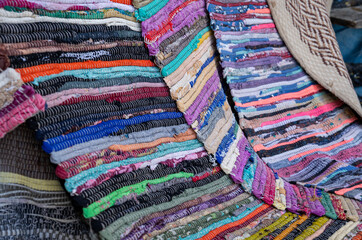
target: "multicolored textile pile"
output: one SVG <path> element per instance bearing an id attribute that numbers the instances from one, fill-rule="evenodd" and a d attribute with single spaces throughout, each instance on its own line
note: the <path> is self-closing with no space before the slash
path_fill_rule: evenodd
<path id="1" fill-rule="evenodd" d="M 339 195 L 362 200 L 361 164 L 362 150 L 362 123 L 349 107 L 326 90 L 308 76 L 293 58 L 281 39 L 273 23 L 266 0 L 251 2 L 241 1 L 233 7 L 224 7 L 222 2 L 208 1 L 208 8 L 222 63 L 224 76 L 230 88 L 238 115 L 245 134 L 256 152 L 278 175 L 289 182 L 297 182 L 304 185 L 311 185 Z"/>
<path id="2" fill-rule="evenodd" d="M 176 101 L 179 108 L 184 114 L 186 119 L 196 132 L 208 152 L 214 154 L 224 171 L 230 175 L 236 183 L 240 183 L 246 191 L 282 210 L 286 209 L 292 212 L 303 212 L 320 216 L 358 221 L 361 211 L 360 202 L 328 193 L 320 189 L 333 190 L 340 195 L 349 192 L 346 196 L 352 196 L 359 199 L 361 194 L 353 194 L 354 189 L 360 188 L 360 171 L 358 165 L 354 166 L 350 162 L 358 164 L 360 153 L 359 139 L 353 139 L 355 135 L 351 135 L 352 142 L 349 146 L 356 146 L 355 153 L 344 158 L 346 162 L 326 163 L 321 167 L 341 167 L 323 181 L 324 185 L 320 188 L 322 175 L 318 186 L 311 181 L 305 183 L 297 178 L 286 178 L 272 167 L 262 160 L 255 152 L 241 132 L 228 104 L 222 86 L 219 73 L 222 69 L 218 65 L 218 56 L 215 52 L 213 33 L 211 32 L 204 1 L 159 1 L 134 1 L 134 6 L 139 8 L 136 12 L 136 16 L 142 23 L 142 32 L 151 55 L 155 56 L 155 64 L 159 66 L 167 84 L 170 88 L 171 95 Z M 257 6 L 266 6 L 265 1 L 210 1 L 211 12 L 215 11 L 211 25 L 214 29 L 216 25 L 223 31 L 232 32 L 228 44 L 242 30 L 243 18 L 250 15 L 241 12 L 249 7 L 253 8 L 253 4 Z M 269 13 L 269 18 L 260 20 L 253 17 L 247 20 L 248 24 L 260 25 L 265 24 L 274 25 Z M 290 54 L 276 51 L 277 52 L 264 54 L 276 60 Z M 314 147 L 294 154 L 302 160 L 305 155 L 316 152 Z M 230 66 L 238 66 L 236 54 L 229 53 Z M 340 184 L 332 177 L 339 177 L 342 172 L 347 175 L 346 180 Z M 253 56 L 259 64 L 263 64 L 263 53 L 259 56 L 256 52 Z M 273 37 L 274 44 L 281 44 L 280 37 Z M 359 133 L 358 125 L 353 128 L 352 133 Z M 349 121 L 357 121 L 356 117 L 350 116 Z M 225 51 L 232 52 L 226 44 Z M 255 43 L 250 49 L 258 49 Z M 228 73 L 229 69 L 224 68 L 224 74 Z M 312 177 L 314 168 L 307 177 Z M 316 219 L 311 218 L 306 222 L 312 222 Z M 228 66 L 224 60 L 222 67 Z M 255 92 L 263 91 L 263 86 Z M 348 113 L 353 114 L 351 110 L 344 110 Z M 291 107 L 298 108 L 299 106 L 295 104 Z M 262 140 L 265 136 L 258 134 Z M 232 16 L 227 16 L 228 10 Z M 312 154 L 312 159 L 318 156 Z M 323 226 L 327 221 L 315 229 Z M 320 121 L 318 118 L 311 121 Z M 284 129 L 289 132 L 293 129 Z M 264 143 L 261 139 L 258 144 Z M 303 170 L 304 164 L 299 167 Z M 321 217 L 319 221 L 327 218 Z M 224 36 L 222 31 L 219 36 Z M 324 172 L 330 172 L 328 168 Z"/>
<path id="3" fill-rule="evenodd" d="M 267 203 L 272 204 L 281 209 L 287 209 L 294 212 L 302 211 L 319 215 L 323 215 L 327 212 L 319 200 L 311 201 L 312 197 L 321 197 L 321 191 L 317 192 L 311 188 L 292 184 L 282 178 L 262 161 L 249 145 L 247 139 L 243 136 L 226 100 L 226 96 L 222 90 L 217 65 L 217 57 L 214 52 L 213 37 L 206 15 L 204 1 L 189 1 L 182 3 L 170 0 L 164 6 L 154 1 L 138 9 L 135 15 L 142 21 L 142 32 L 151 54 L 156 56 L 155 62 L 159 66 L 167 84 L 170 88 L 171 94 L 176 100 L 179 108 L 184 114 L 187 121 L 194 129 L 210 154 L 215 154 L 216 158 L 225 172 L 230 174 L 234 181 L 242 184 L 245 189 L 263 200 Z M 193 13 L 192 18 L 188 17 L 186 22 L 183 16 Z M 239 30 L 238 23 L 232 23 L 235 28 Z M 257 5 L 266 4 L 257 0 Z M 136 5 L 142 5 L 142 2 L 136 1 Z M 241 2 L 241 6 L 249 4 Z M 181 45 L 180 39 L 185 39 Z M 157 8 L 152 7 L 157 4 Z M 269 18 L 269 23 L 273 21 Z M 360 176 L 355 174 L 355 178 Z"/>
<path id="4" fill-rule="evenodd" d="M 47 51 L 54 52 L 58 51 L 56 48 L 44 50 L 42 60 L 37 60 L 34 54 L 38 53 L 36 48 L 43 46 L 54 47 L 54 43 L 47 42 L 48 39 L 56 43 L 59 38 L 63 38 L 63 43 L 67 42 L 66 38 L 70 37 L 77 29 L 61 24 L 62 23 L 87 24 L 85 25 L 95 24 L 90 21 L 86 21 L 83 19 L 100 19 L 95 25 L 103 24 L 112 25 L 126 24 L 131 27 L 134 26 L 129 20 L 133 20 L 132 15 L 133 8 L 130 4 L 129 0 L 112 1 L 108 0 L 92 1 L 83 1 L 82 5 L 74 1 L 68 1 L 6 0 L 0 1 L 0 23 L 16 23 L 19 27 L 12 29 L 2 26 L 1 30 L 2 36 L 0 38 L 0 70 L 5 71 L 0 73 L 0 91 L 5 94 L 0 97 L 0 114 L 1 118 L 0 125 L 0 137 L 2 137 L 32 116 L 45 109 L 45 101 L 34 90 L 31 86 L 21 87 L 23 82 L 31 81 L 36 75 L 24 77 L 26 74 L 30 74 L 35 71 L 39 73 L 44 72 L 41 76 L 53 74 L 56 68 L 52 66 L 48 69 L 38 69 L 34 66 L 50 63 L 68 63 L 72 61 L 76 61 L 77 56 L 59 56 L 56 54 L 51 55 L 44 53 Z M 86 35 L 92 32 L 92 27 L 87 29 L 83 27 L 83 36 L 75 37 L 74 42 L 91 39 L 93 35 Z M 47 29 L 47 22 L 60 23 L 53 29 Z M 29 72 L 20 72 L 21 76 L 12 69 L 29 68 Z M 34 45 L 21 45 L 28 42 L 38 42 Z M 21 59 L 23 54 L 29 54 L 30 58 Z M 25 29 L 23 24 L 30 24 L 30 29 Z M 55 61 L 56 57 L 60 57 L 59 62 Z M 120 17 L 128 20 L 123 22 Z M 99 29 L 94 33 L 100 34 Z M 8 45 L 16 43 L 13 47 Z M 77 12 L 71 10 L 83 10 Z M 64 30 L 61 35 L 60 29 Z M 27 35 L 28 31 L 33 34 Z M 38 27 L 34 25 L 43 25 Z M 69 49 L 70 52 L 75 49 Z"/>
<path id="5" fill-rule="evenodd" d="M 31 15 L 22 8 L 4 7 L 3 16 L 14 16 L 1 24 L 3 34 L 1 38 L 11 64 L 20 74 L 27 87 L 32 87 L 46 102 L 47 109 L 26 122 L 35 132 L 36 138 L 43 141 L 43 149 L 50 154 L 51 163 L 57 164 L 56 175 L 64 181 L 65 189 L 69 192 L 75 205 L 82 208 L 83 215 L 94 231 L 99 232 L 101 237 L 108 239 L 152 237 L 200 235 L 198 226 L 201 221 L 205 229 L 214 229 L 214 223 L 226 223 L 256 211 L 248 220 L 260 221 L 261 212 L 280 216 L 283 212 L 272 208 L 246 193 L 226 176 L 217 165 L 213 157 L 209 156 L 188 125 L 172 99 L 157 67 L 152 63 L 142 40 L 138 25 L 126 19 L 114 20 L 114 26 L 104 25 L 101 20 L 85 21 L 83 25 L 79 20 L 34 16 L 34 9 Z M 180 228 L 174 233 L 175 223 Z M 69 12 L 65 11 L 63 16 L 69 16 Z M 72 11 L 73 16 L 77 16 L 77 11 Z M 232 215 L 238 209 L 238 215 Z M 22 2 L 16 7 L 23 7 Z M 188 223 L 196 224 L 190 227 Z"/>
<path id="6" fill-rule="evenodd" d="M 130 0 L 47 0 L 5 0 L 0 2 L 0 65 L 7 68 L 0 76 L 1 92 L 7 92 L 0 100 L 0 121 L 5 127 L 2 136 L 26 120 L 27 128 L 24 124 L 0 140 L 0 150 L 3 156 L 0 160 L 0 216 L 3 223 L 0 227 L 0 239 L 94 239 L 167 239 L 359 239 L 361 235 L 362 203 L 346 197 L 359 198 L 359 126 L 353 112 L 341 104 L 321 118 L 302 118 L 300 107 L 310 101 L 324 109 L 327 102 L 340 103 L 306 75 L 290 55 L 275 30 L 265 1 L 213 0 L 207 3 L 203 0 L 134 0 L 135 11 Z M 242 76 L 228 73 L 247 71 L 236 64 L 237 68 L 225 65 L 238 62 L 239 54 L 245 54 L 253 60 L 267 57 L 266 64 L 259 68 L 247 68 L 252 74 L 246 97 L 240 99 L 240 104 L 259 102 L 251 107 L 258 108 L 260 98 L 275 100 L 271 94 L 282 95 L 311 86 L 318 89 L 318 97 L 299 101 L 291 98 L 287 104 L 279 107 L 285 111 L 291 109 L 298 114 L 298 125 L 279 132 L 280 136 L 271 136 L 275 130 L 258 126 L 259 120 L 279 116 L 262 102 L 261 115 L 255 111 L 239 111 L 241 128 L 233 113 L 226 94 L 230 85 L 233 96 L 236 90 L 229 77 Z M 241 53 L 229 54 L 232 38 L 223 43 L 222 36 L 239 37 L 249 33 L 244 27 L 244 22 L 260 31 L 265 24 L 273 30 L 254 42 L 242 39 Z M 343 143 L 324 155 L 309 149 L 300 152 L 299 138 L 322 146 L 334 143 L 344 137 Z M 267 76 L 303 74 L 301 84 L 285 83 L 277 78 L 275 82 L 253 85 L 263 74 Z M 317 122 L 331 118 L 334 125 L 328 128 Z M 317 157 L 326 163 L 311 170 Z M 288 158 L 296 156 L 284 166 L 279 154 Z M 269 54 L 276 65 L 268 72 Z M 279 146 L 288 146 L 289 151 L 280 153 Z M 343 182 L 334 181 L 343 172 Z M 272 147 L 273 151 L 258 148 L 261 144 L 265 148 Z M 223 72 L 229 85 L 223 83 Z M 36 141 L 42 142 L 43 153 Z M 332 129 L 326 133 L 317 134 L 326 129 Z M 294 163 L 299 164 L 297 170 L 292 167 Z M 295 171 L 286 175 L 291 167 Z"/>
<path id="7" fill-rule="evenodd" d="M 167 223 L 166 219 L 161 217 L 166 214 L 172 219 L 178 219 L 181 211 L 190 213 L 184 209 L 220 196 L 215 202 L 209 203 L 211 207 L 233 199 L 243 192 L 239 186 L 235 186 L 208 155 L 188 125 L 171 98 L 158 69 L 151 61 L 140 39 L 140 32 L 128 31 L 106 43 L 110 44 L 119 41 L 119 55 L 112 54 L 112 61 L 103 61 L 97 65 L 106 67 L 96 69 L 73 70 L 35 79 L 32 84 L 43 96 L 50 107 L 29 121 L 29 125 L 36 130 L 36 137 L 44 141 L 43 149 L 50 154 L 51 162 L 58 165 L 56 171 L 57 176 L 65 180 L 65 188 L 72 196 L 73 201 L 82 208 L 83 216 L 88 219 L 93 229 L 106 239 L 137 238 Z M 123 39 L 127 32 L 133 38 Z M 107 67 L 117 61 L 118 67 Z M 112 35 L 112 29 L 106 30 Z M 163 213 L 163 209 L 170 212 Z M 85 66 L 92 67 L 90 63 Z"/>

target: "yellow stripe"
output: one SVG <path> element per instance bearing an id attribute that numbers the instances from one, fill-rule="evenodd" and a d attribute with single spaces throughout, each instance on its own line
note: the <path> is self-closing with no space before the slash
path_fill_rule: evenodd
<path id="1" fill-rule="evenodd" d="M 21 175 L 15 173 L 1 172 L 0 173 L 0 183 L 11 183 L 23 185 L 36 190 L 45 191 L 64 191 L 60 184 L 60 182 L 56 180 L 44 180 L 31 178 Z"/>
<path id="2" fill-rule="evenodd" d="M 198 45 L 197 43 L 197 48 L 199 48 L 202 43 L 208 38 L 212 35 L 212 31 L 209 31 L 205 33 L 199 40 Z"/>

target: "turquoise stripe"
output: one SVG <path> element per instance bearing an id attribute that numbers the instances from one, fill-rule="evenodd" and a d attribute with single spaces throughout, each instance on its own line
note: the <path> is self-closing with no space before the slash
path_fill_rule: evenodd
<path id="1" fill-rule="evenodd" d="M 135 17 L 140 21 L 144 21 L 151 17 L 161 10 L 168 2 L 168 0 L 155 0 L 145 6 L 135 11 Z"/>
<path id="2" fill-rule="evenodd" d="M 336 175 L 343 173 L 347 173 L 353 169 L 349 169 L 341 168 L 342 169 L 334 170 L 336 171 L 326 176 L 325 175 L 325 179 L 324 177 L 323 180 L 318 183 L 317 186 L 321 186 L 325 183 L 327 182 Z"/>
<path id="3" fill-rule="evenodd" d="M 242 185 L 247 192 L 251 193 L 252 191 L 252 186 L 256 170 L 257 166 L 257 157 L 254 151 L 254 154 L 253 151 L 254 150 L 250 151 L 252 155 L 250 156 L 255 160 L 252 162 L 249 160 L 244 169 L 243 174 L 243 180 Z"/>
<path id="4" fill-rule="evenodd" d="M 256 41 L 261 42 L 266 42 L 271 41 L 267 38 L 248 38 L 246 39 L 232 39 L 224 40 L 222 41 L 227 41 L 231 42 L 229 44 L 238 44 L 248 42 L 252 42 Z M 227 44 L 229 43 L 225 43 Z M 261 41 L 258 41 L 259 40 Z"/>
<path id="5" fill-rule="evenodd" d="M 108 170 L 116 168 L 122 166 L 143 162 L 162 157 L 169 154 L 184 151 L 192 150 L 198 148 L 203 147 L 203 144 L 196 139 L 179 143 L 175 142 L 164 144 L 157 147 L 157 152 L 149 155 L 118 161 L 107 164 L 103 164 L 93 168 L 83 171 L 76 175 L 70 178 L 66 179 L 65 183 L 65 187 L 68 192 L 72 192 L 75 188 L 85 183 L 89 180 L 98 178 L 99 176 L 108 172 Z"/>
<path id="6" fill-rule="evenodd" d="M 183 50 L 179 53 L 175 59 L 168 64 L 162 69 L 161 74 L 165 77 L 171 74 L 186 60 L 197 47 L 197 43 L 198 44 L 201 37 L 207 32 L 212 30 L 209 26 L 200 31 Z"/>
<path id="7" fill-rule="evenodd" d="M 140 76 L 154 78 L 158 77 L 162 77 L 158 68 L 156 67 L 151 67 L 129 66 L 122 66 L 120 67 L 100 68 L 94 69 L 90 69 L 68 70 L 64 71 L 58 74 L 53 74 L 51 75 L 38 77 L 34 79 L 33 84 L 37 85 L 42 82 L 49 80 L 53 78 L 64 76 L 71 76 L 88 79 L 104 79 L 108 78 L 127 77 L 133 77 Z"/>

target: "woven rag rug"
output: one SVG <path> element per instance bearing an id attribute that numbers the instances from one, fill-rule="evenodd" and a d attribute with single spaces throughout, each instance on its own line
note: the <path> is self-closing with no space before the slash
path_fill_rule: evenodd
<path id="1" fill-rule="evenodd" d="M 0 239 L 103 239 L 360 239 L 362 208 L 359 189 L 360 161 L 359 121 L 352 111 L 307 75 L 290 54 L 276 31 L 265 1 L 242 1 L 230 0 L 222 2 L 159 0 L 134 1 L 135 11 L 130 0 L 87 0 L 80 2 L 73 0 L 2 0 L 0 4 L 0 66 L 4 71 L 0 75 L 0 86 L 5 95 L 0 98 L 3 125 L 0 146 L 1 218 Z M 238 102 L 235 93 L 230 77 L 245 79 L 247 96 Z M 227 67 L 225 63 L 236 63 L 240 53 L 247 62 L 262 58 L 260 67 Z M 237 53 L 223 52 L 232 48 L 233 41 L 222 42 L 220 35 L 228 37 L 234 33 L 236 42 L 251 43 L 240 46 Z M 273 98 L 310 88 L 316 91 L 303 98 Z M 237 39 L 255 29 L 263 31 L 261 40 Z M 238 121 L 228 100 L 229 87 L 235 103 Z M 240 112 L 239 104 L 251 104 L 250 111 Z M 214 17 L 232 15 L 228 20 Z M 308 115 L 309 106 L 317 112 Z M 11 132 L 18 125 L 26 121 L 27 127 L 23 125 Z M 291 117 L 285 122 L 283 112 Z M 241 73 L 229 76 L 228 71 Z M 333 118 L 324 125 L 319 122 Z M 266 121 L 277 122 L 261 126 Z M 321 153 L 324 147 L 329 147 L 326 153 Z M 73 208 L 65 191 L 70 195 Z M 243 24 L 248 21 L 249 30 Z M 280 146 L 288 150 L 280 152 Z M 83 216 L 77 216 L 78 209 Z"/>
<path id="2" fill-rule="evenodd" d="M 269 47 L 269 39 L 263 35 L 257 35 L 254 43 L 244 24 L 263 33 L 264 28 L 274 28 L 273 23 L 265 1 L 230 1 L 208 2 L 209 10 L 212 20 L 209 24 L 205 1 L 155 1 L 134 1 L 134 6 L 138 8 L 135 15 L 142 23 L 142 33 L 151 55 L 155 56 L 155 61 L 171 91 L 171 96 L 176 100 L 178 107 L 184 114 L 187 121 L 193 128 L 209 153 L 214 155 L 224 171 L 230 175 L 236 183 L 240 183 L 247 192 L 280 209 L 286 209 L 292 212 L 303 212 L 320 216 L 325 215 L 331 217 L 340 216 L 334 202 L 337 198 L 342 205 L 359 206 L 361 198 L 360 190 L 361 178 L 360 164 L 361 152 L 360 129 L 358 117 L 349 108 L 306 75 L 293 58 L 275 30 Z M 247 129 L 244 125 L 245 119 L 240 119 L 240 126 L 245 130 L 245 137 L 232 113 L 223 89 L 227 92 L 229 88 L 222 82 L 221 71 L 226 77 L 229 72 L 236 72 L 242 83 L 250 84 L 246 90 L 239 81 L 239 88 L 251 97 L 242 99 L 250 110 L 253 121 L 259 123 Z M 359 220 L 359 210 L 352 207 L 353 214 L 347 213 L 348 219 Z M 307 103 L 313 101 L 314 94 L 321 95 L 318 105 Z M 248 80 L 249 74 L 257 80 L 272 78 L 271 82 L 255 81 Z M 218 65 L 218 55 L 215 51 L 215 43 L 219 48 L 222 64 Z M 291 77 L 299 73 L 296 79 L 310 82 L 301 85 Z M 299 95 L 287 94 L 293 92 L 293 88 L 299 90 L 307 89 Z M 326 123 L 324 129 L 319 122 L 328 118 L 333 119 Z M 288 59 L 289 63 L 279 67 L 278 62 Z M 261 116 L 255 113 L 258 106 L 264 111 Z M 252 131 L 259 142 L 250 138 L 250 134 L 247 130 Z M 235 89 L 228 82 L 235 102 Z M 344 119 L 335 119 L 336 114 L 345 115 Z M 216 42 L 211 28 L 216 29 Z M 311 105 L 309 113 L 303 105 Z M 220 38 L 231 36 L 222 43 Z M 244 39 L 238 40 L 239 35 L 246 35 Z M 263 125 L 262 117 L 269 117 Z M 323 94 L 334 100 L 326 100 Z M 329 111 L 338 108 L 338 113 Z M 248 58 L 247 51 L 253 52 Z M 234 44 L 235 54 L 230 44 Z M 279 149 L 272 149 L 275 144 Z M 333 191 L 336 195 L 326 193 Z M 213 233 L 204 236 L 209 238 Z M 354 92 L 350 98 L 356 97 Z M 335 212 L 331 214 L 331 206 Z M 235 103 L 237 112 L 239 106 Z M 275 155 L 274 162 L 270 160 Z"/>
<path id="3" fill-rule="evenodd" d="M 0 197 L 0 239 L 90 239 L 89 228 L 85 223 L 82 223 L 78 215 L 69 198 L 66 194 L 54 173 L 55 169 L 49 162 L 49 155 L 42 151 L 40 142 L 35 139 L 33 135 L 33 131 L 29 129 L 23 124 L 0 140 L 0 188 L 1 192 Z"/>
<path id="4" fill-rule="evenodd" d="M 158 69 L 151 60 L 142 40 L 139 24 L 136 24 L 128 5 L 126 9 L 113 9 L 113 13 L 122 12 L 127 18 L 117 15 L 117 19 L 105 17 L 99 20 L 86 19 L 88 14 L 100 17 L 102 12 L 111 10 L 52 11 L 41 5 L 34 6 L 28 1 L 9 1 L 1 12 L 1 40 L 11 67 L 21 74 L 21 79 L 45 101 L 46 109 L 27 121 L 27 125 L 35 131 L 35 137 L 43 142 L 42 148 L 49 153 L 51 162 L 57 165 L 55 172 L 58 177 L 64 180 L 64 187 L 68 191 L 75 206 L 82 209 L 83 216 L 94 232 L 99 232 L 99 236 L 106 239 L 175 238 L 199 234 L 199 226 L 204 226 L 204 232 L 237 220 L 241 221 L 236 229 L 260 222 L 254 232 L 266 227 L 286 213 L 271 207 L 247 193 L 223 173 L 212 156 L 208 155 L 172 99 Z M 288 214 L 288 221 L 294 221 L 299 217 L 295 214 Z M 42 239 L 57 238 L 48 234 L 35 236 Z M 63 238 L 82 239 L 82 237 L 70 234 Z M 10 234 L 4 230 L 1 236 L 10 239 Z M 13 226 L 8 225 L 9 230 L 16 232 Z M 67 214 L 58 218 L 66 220 Z M 267 216 L 270 221 L 260 221 Z M 15 131 L 4 138 L 10 137 Z"/>
<path id="5" fill-rule="evenodd" d="M 281 39 L 271 18 L 270 11 L 265 0 L 247 4 L 243 1 L 233 7 L 224 7 L 223 2 L 208 1 L 208 8 L 222 63 L 224 76 L 227 80 L 239 118 L 240 125 L 256 153 L 281 177 L 289 182 L 297 182 L 304 185 L 310 185 L 348 197 L 362 200 L 361 166 L 362 132 L 362 126 L 360 120 L 347 105 L 326 90 L 317 82 L 312 79 L 297 63 Z"/>

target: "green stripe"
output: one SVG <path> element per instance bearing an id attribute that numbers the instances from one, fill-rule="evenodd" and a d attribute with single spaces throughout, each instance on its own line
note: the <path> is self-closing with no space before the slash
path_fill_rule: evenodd
<path id="1" fill-rule="evenodd" d="M 91 204 L 87 208 L 83 208 L 83 214 L 85 218 L 90 218 L 95 216 L 102 212 L 111 207 L 115 204 L 117 200 L 132 193 L 140 194 L 146 191 L 147 185 L 149 184 L 153 185 L 169 181 L 175 178 L 189 178 L 195 175 L 191 173 L 181 172 L 178 173 L 169 175 L 158 179 L 148 180 L 143 181 L 139 183 L 123 187 L 113 192 L 99 200 Z"/>

